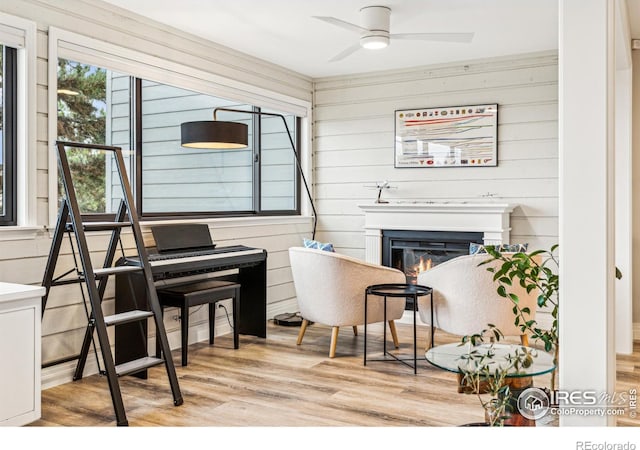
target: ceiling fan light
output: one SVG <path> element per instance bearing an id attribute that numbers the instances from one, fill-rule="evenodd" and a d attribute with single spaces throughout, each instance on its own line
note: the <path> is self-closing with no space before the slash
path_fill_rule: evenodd
<path id="1" fill-rule="evenodd" d="M 360 42 L 361 46 L 366 49 L 381 49 L 387 47 L 389 44 L 389 36 L 372 35 L 370 36 L 361 37 Z"/>

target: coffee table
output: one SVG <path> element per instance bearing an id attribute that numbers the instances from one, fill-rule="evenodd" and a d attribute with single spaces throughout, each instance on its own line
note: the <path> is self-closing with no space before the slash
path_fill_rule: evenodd
<path id="1" fill-rule="evenodd" d="M 481 353 L 487 353 L 490 349 L 495 353 L 488 364 L 495 364 L 491 367 L 499 368 L 502 364 L 507 364 L 507 356 L 515 354 L 516 349 L 522 348 L 534 354 L 532 365 L 526 368 L 520 367 L 517 371 L 512 368 L 507 375 L 507 378 L 528 378 L 549 373 L 555 369 L 552 355 L 541 350 L 535 349 L 518 344 L 497 343 L 487 344 L 483 344 L 473 347 L 468 343 L 461 345 L 458 343 L 451 343 L 432 347 L 425 352 L 425 357 L 432 365 L 445 370 L 461 374 L 464 369 L 470 369 L 467 362 L 462 359 L 462 356 L 467 354 L 472 350 L 476 350 Z"/>
<path id="2" fill-rule="evenodd" d="M 474 347 L 469 343 L 462 344 L 458 343 L 451 343 L 432 347 L 425 352 L 425 356 L 428 362 L 441 369 L 458 374 L 458 393 L 464 392 L 462 380 L 464 372 L 474 368 L 463 356 L 474 350 L 485 355 L 490 349 L 493 353 L 493 357 L 487 360 L 489 365 L 493 369 L 498 368 L 502 365 L 508 366 L 507 356 L 515 354 L 517 349 L 523 349 L 531 353 L 533 357 L 532 363 L 528 367 L 510 368 L 506 375 L 507 383 L 510 387 L 513 397 L 517 398 L 520 392 L 533 385 L 532 377 L 552 372 L 556 367 L 553 361 L 553 355 L 541 350 L 535 349 L 518 344 L 500 343 L 481 344 Z M 518 416 L 513 424 L 533 426 L 535 421 L 522 417 L 514 410 L 514 416 Z"/>

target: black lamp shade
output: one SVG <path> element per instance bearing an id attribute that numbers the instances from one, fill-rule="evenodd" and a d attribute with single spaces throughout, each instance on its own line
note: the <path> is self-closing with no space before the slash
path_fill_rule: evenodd
<path id="1" fill-rule="evenodd" d="M 247 124 L 237 122 L 217 121 L 196 121 L 192 122 L 186 122 L 181 124 L 181 144 L 183 147 L 196 148 L 219 149 L 235 149 L 246 148 L 248 145 L 248 128 Z"/>

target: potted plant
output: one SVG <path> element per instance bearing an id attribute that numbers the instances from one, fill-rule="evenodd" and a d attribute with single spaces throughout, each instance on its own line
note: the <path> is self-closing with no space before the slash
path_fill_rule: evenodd
<path id="1" fill-rule="evenodd" d="M 489 323 L 489 328 L 482 331 L 481 333 L 463 337 L 460 345 L 468 345 L 468 351 L 461 356 L 460 370 L 462 374 L 462 380 L 463 392 L 477 395 L 480 402 L 485 411 L 485 423 L 470 425 L 497 426 L 503 426 L 515 411 L 515 401 L 507 377 L 516 373 L 522 368 L 528 368 L 532 363 L 536 352 L 523 346 L 515 346 L 512 351 L 498 358 L 495 347 L 503 336 L 501 331 Z M 486 336 L 490 336 L 490 343 L 484 346 Z"/>
<path id="2" fill-rule="evenodd" d="M 493 279 L 498 283 L 497 290 L 499 295 L 509 300 L 513 303 L 514 322 L 521 330 L 523 334 L 529 333 L 532 339 L 541 340 L 544 344 L 545 351 L 553 353 L 556 370 L 553 371 L 551 381 L 551 389 L 555 390 L 559 351 L 558 318 L 559 294 L 559 276 L 557 272 L 558 262 L 554 253 L 558 247 L 557 243 L 548 250 L 537 250 L 529 253 L 521 252 L 506 255 L 500 252 L 496 246 L 485 246 L 490 258 L 479 265 L 499 261 L 503 264 L 496 270 L 493 266 L 486 269 L 493 273 Z M 551 309 L 552 323 L 548 329 L 541 327 L 538 322 L 530 317 L 531 311 L 526 307 L 520 307 L 518 296 L 509 290 L 516 282 L 529 293 L 534 290 L 538 291 L 537 304 L 540 309 Z"/>

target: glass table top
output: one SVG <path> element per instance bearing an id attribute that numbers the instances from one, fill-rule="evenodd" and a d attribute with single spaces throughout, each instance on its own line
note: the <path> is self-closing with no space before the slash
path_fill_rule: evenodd
<path id="1" fill-rule="evenodd" d="M 480 364 L 486 364 L 492 371 L 501 367 L 506 367 L 510 365 L 509 358 L 513 358 L 517 352 L 528 352 L 532 357 L 529 365 L 510 368 L 507 377 L 527 377 L 545 374 L 554 370 L 553 355 L 544 351 L 516 344 L 508 344 L 498 343 L 478 345 L 474 347 L 469 343 L 462 344 L 458 343 L 453 343 L 433 347 L 425 352 L 425 357 L 430 363 L 439 368 L 449 371 L 459 373 L 470 371 L 477 366 L 477 358 L 473 361 L 464 358 L 472 352 L 477 357 L 489 354 L 493 356 L 481 359 Z"/>

